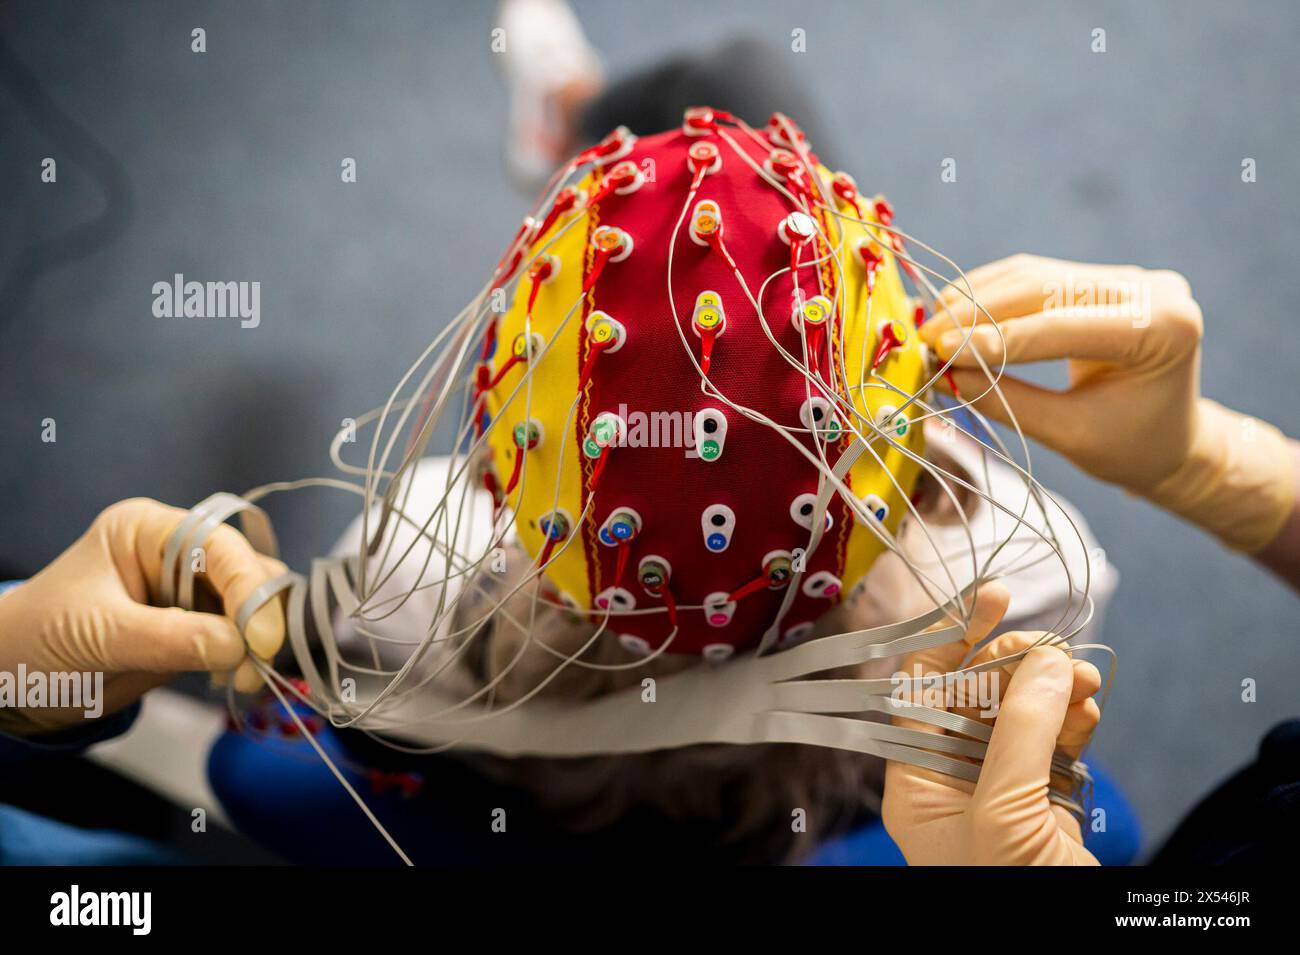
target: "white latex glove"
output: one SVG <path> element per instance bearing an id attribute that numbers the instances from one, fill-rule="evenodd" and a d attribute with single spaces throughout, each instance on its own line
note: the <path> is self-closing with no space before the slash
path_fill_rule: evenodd
<path id="1" fill-rule="evenodd" d="M 1061 649 L 1046 646 L 1032 650 L 1019 662 L 997 671 L 1000 703 L 978 784 L 895 761 L 887 762 L 882 816 L 885 827 L 910 865 L 1096 865 L 1096 860 L 1083 846 L 1079 823 L 1069 812 L 1048 800 L 1049 785 L 1064 787 L 1067 781 L 1050 776 L 1050 762 L 1057 748 L 1077 759 L 1099 721 L 1099 709 L 1091 696 L 1100 687 L 1100 675 L 1090 663 L 1071 660 Z M 902 667 L 906 674 L 947 672 L 958 668 L 966 652 L 990 633 L 1006 612 L 1009 597 L 1002 585 L 990 584 L 980 589 L 965 640 L 911 655 Z M 1018 652 L 1037 640 L 1042 634 L 1013 632 L 998 636 L 971 661 L 974 665 Z M 954 700 L 948 709 L 973 719 L 982 719 L 979 707 L 956 705 L 968 701 Z M 944 732 L 928 724 L 897 718 L 895 724 L 931 733 Z"/>
<path id="2" fill-rule="evenodd" d="M 976 351 L 995 373 L 1004 358 L 1008 364 L 1067 359 L 1071 384 L 1059 393 L 1004 374 L 1000 390 L 1024 431 L 1094 476 L 1116 484 L 1209 531 L 1233 549 L 1256 553 L 1275 539 L 1295 507 L 1295 460 L 1286 438 L 1276 428 L 1200 397 L 1199 367 L 1203 317 L 1185 279 L 1177 273 L 1126 266 L 1091 265 L 1020 254 L 982 267 L 967 275 L 975 298 L 1002 330 L 1001 341 L 984 313 L 977 314 L 961 283 L 945 288 L 941 297 L 949 312 L 939 308 L 920 332 L 943 361 L 955 355 L 954 376 L 964 397 L 975 398 L 987 389 L 990 381 L 978 368 Z M 1005 423 L 1010 415 L 995 394 L 976 402 L 978 410 Z M 974 325 L 969 342 L 963 347 L 964 330 Z"/>
<path id="3" fill-rule="evenodd" d="M 223 524 L 205 544 L 207 572 L 197 575 L 196 601 L 217 613 L 153 607 L 166 540 L 188 512 L 146 499 L 133 499 L 114 504 L 99 515 L 85 534 L 37 575 L 0 597 L 0 671 L 16 674 L 21 663 L 30 672 L 104 673 L 104 714 L 126 708 L 148 690 L 184 671 L 207 671 L 220 675 L 236 669 L 236 688 L 251 691 L 261 683 L 230 616 L 259 585 L 285 571 L 282 563 L 257 554 L 239 532 Z M 0 708 L 0 730 L 20 734 L 51 731 L 84 721 L 83 709 Z M 269 660 L 284 640 L 282 605 L 275 599 L 259 610 L 246 627 L 250 646 L 260 656 Z"/>

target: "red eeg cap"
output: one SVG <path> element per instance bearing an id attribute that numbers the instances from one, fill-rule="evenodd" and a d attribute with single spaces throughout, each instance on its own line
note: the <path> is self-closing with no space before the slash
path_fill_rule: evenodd
<path id="1" fill-rule="evenodd" d="M 779 238 L 778 227 L 797 208 L 714 132 L 680 129 L 637 139 L 623 161 L 654 172 L 630 195 L 607 194 L 585 212 L 587 235 L 606 225 L 626 231 L 635 249 L 624 261 L 604 265 L 582 308 L 582 321 L 595 309 L 621 322 L 626 343 L 588 361 L 590 341 L 582 332 L 575 367 L 587 369 L 585 390 L 572 422 L 567 467 L 583 467 L 583 505 L 588 514 L 570 546 L 583 549 L 592 601 L 616 586 L 632 596 L 637 610 L 664 607 L 661 591 L 642 587 L 637 566 L 648 556 L 663 558 L 672 571 L 668 583 L 680 628 L 670 650 L 720 659 L 732 650 L 754 645 L 773 621 L 787 590 L 752 585 L 727 613 L 701 612 L 700 604 L 740 590 L 770 569 L 773 554 L 806 548 L 811 532 L 791 515 L 794 499 L 818 491 L 819 471 L 780 435 L 702 391 L 698 363 L 701 338 L 692 326 L 697 300 L 706 289 L 719 295 L 727 331 L 714 342 L 709 379 L 731 401 L 798 429 L 809 383 L 770 343 L 752 303 L 724 256 L 689 237 L 692 210 L 700 200 L 713 200 L 726 220 L 725 247 L 753 296 L 764 284 L 762 304 L 770 330 L 785 351 L 798 357 L 804 346 L 790 315 L 795 293 L 790 247 Z M 697 413 L 710 409 L 722 414 L 725 440 L 712 460 L 684 447 L 607 447 L 597 469 L 580 449 L 598 414 L 643 414 L 647 422 L 667 420 L 692 433 Z M 815 620 L 840 599 L 852 513 L 836 494 L 827 508 L 831 527 L 806 565 L 783 629 Z M 802 255 L 799 282 L 805 300 L 819 294 L 836 303 L 836 269 L 825 266 L 826 244 L 818 237 Z M 667 613 L 612 615 L 608 630 L 635 638 L 623 644 L 658 648 L 672 631 Z M 776 147 L 788 163 L 789 146 L 755 141 L 735 127 L 726 132 L 760 169 Z M 716 147 L 724 159 L 718 171 L 698 178 L 686 154 L 704 142 Z M 630 510 L 641 522 L 632 540 L 620 542 L 604 525 L 615 513 Z M 539 305 L 532 318 L 534 329 L 549 337 L 561 316 L 544 316 Z M 832 464 L 849 443 L 843 435 L 825 445 Z M 835 348 L 843 316 L 835 315 L 825 331 Z M 833 227 L 824 209 L 810 211 L 823 234 Z M 548 436 L 562 433 L 566 421 L 542 419 Z M 841 256 L 845 268 L 863 268 L 851 248 Z M 502 444 L 497 444 L 496 470 L 509 472 Z M 591 255 L 582 262 L 564 262 L 564 270 L 592 268 Z M 507 406 L 501 427 L 512 427 L 514 406 Z M 507 396 L 518 380 L 509 378 L 497 388 Z M 521 526 L 545 515 L 520 512 Z M 816 448 L 811 434 L 797 435 L 809 450 Z M 567 412 L 571 398 L 555 404 Z M 599 189 L 600 171 L 589 188 Z"/>

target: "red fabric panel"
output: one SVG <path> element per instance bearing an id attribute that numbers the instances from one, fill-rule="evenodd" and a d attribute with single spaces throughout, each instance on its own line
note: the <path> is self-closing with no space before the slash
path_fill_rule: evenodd
<path id="1" fill-rule="evenodd" d="M 662 555 L 672 564 L 672 591 L 678 604 L 698 604 L 712 591 L 733 591 L 761 574 L 764 554 L 806 546 L 809 533 L 790 518 L 790 503 L 800 493 L 816 491 L 817 471 L 783 438 L 701 393 L 698 373 L 684 353 L 667 295 L 668 250 L 692 178 L 685 152 L 696 139 L 675 131 L 638 140 L 629 158 L 644 169 L 651 159 L 655 177 L 630 196 L 608 196 L 596 211 L 599 224 L 621 227 L 634 238 L 634 250 L 626 260 L 607 264 L 592 293 L 592 307 L 609 313 L 627 327 L 627 342 L 617 353 L 601 355 L 595 366 L 585 418 L 592 421 L 600 412 L 681 412 L 685 429 L 701 407 L 720 407 L 729 422 L 723 455 L 713 463 L 687 456 L 685 447 L 613 447 L 594 496 L 591 519 L 597 527 L 619 506 L 633 507 L 644 520 L 620 584 L 635 596 L 638 609 L 659 605 L 636 580 L 637 561 L 646 554 Z M 671 278 L 678 320 L 698 358 L 699 341 L 690 327 L 696 295 L 707 288 L 721 294 L 727 320 L 726 332 L 716 342 L 710 378 L 732 400 L 797 428 L 806 392 L 806 380 L 777 353 L 761 328 L 755 311 L 721 256 L 689 239 L 690 210 L 677 239 Z M 714 135 L 723 155 L 723 169 L 705 178 L 697 198 L 717 201 L 723 214 L 725 243 L 755 297 L 766 277 L 789 264 L 790 249 L 777 235 L 778 224 L 794 208 Z M 709 626 L 700 610 L 680 613 L 681 630 L 673 644 L 674 652 L 696 652 L 709 643 L 752 646 L 772 621 L 784 592 L 764 589 L 740 600 L 733 620 L 724 627 Z M 802 353 L 799 334 L 789 321 L 794 283 L 787 273 L 767 286 L 762 303 L 774 336 L 794 355 Z M 809 562 L 806 575 L 827 569 L 839 578 L 849 510 L 836 496 L 830 508 L 836 525 Z M 737 516 L 731 543 L 723 553 L 712 553 L 704 546 L 701 513 L 715 502 L 730 506 Z M 666 615 L 615 617 L 610 629 L 640 636 L 657 647 L 671 631 Z M 584 534 L 593 573 L 593 594 L 615 583 L 616 550 L 596 543 Z M 821 616 L 832 602 L 799 595 L 784 623 L 786 627 Z M 736 129 L 731 135 L 761 164 L 766 152 Z M 816 294 L 816 274 L 807 266 L 799 274 L 805 295 Z M 826 455 L 833 464 L 840 448 L 830 447 Z"/>

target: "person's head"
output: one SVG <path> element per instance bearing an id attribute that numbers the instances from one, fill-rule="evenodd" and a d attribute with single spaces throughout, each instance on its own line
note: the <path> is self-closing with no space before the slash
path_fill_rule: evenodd
<path id="1" fill-rule="evenodd" d="M 515 296 L 505 314 L 489 316 L 474 390 L 474 429 L 491 449 L 483 477 L 554 601 L 602 617 L 630 654 L 702 656 L 716 663 L 741 650 L 799 643 L 884 552 L 909 507 L 923 442 L 913 398 L 928 374 L 912 301 L 901 282 L 888 204 L 859 196 L 850 178 L 826 172 L 790 120 L 777 115 L 763 135 L 693 110 L 679 129 L 640 139 L 621 129 L 590 152 L 596 168 L 577 184 L 556 192 L 542 222 L 529 223 L 507 257 Z"/>
<path id="2" fill-rule="evenodd" d="M 928 611 L 934 615 L 889 639 L 934 639 L 924 627 L 967 614 L 963 593 L 930 529 L 945 522 L 967 526 L 977 477 L 924 441 L 936 412 L 928 393 L 940 376 L 916 333 L 926 309 L 906 291 L 902 271 L 932 303 L 935 291 L 913 265 L 886 201 L 862 197 L 850 177 L 825 170 L 794 123 L 778 114 L 764 133 L 707 110 L 692 110 L 680 129 L 638 140 L 622 128 L 575 159 L 519 230 L 485 290 L 454 322 L 424 379 L 408 373 L 422 399 L 401 468 L 388 473 L 382 414 L 367 474 L 386 479 L 384 518 L 361 554 L 359 603 L 369 611 L 391 561 L 381 528 L 406 506 L 405 469 L 420 456 L 439 418 L 463 400 L 453 464 L 424 527 L 438 565 L 436 598 L 421 646 L 374 703 L 430 743 L 459 745 L 471 731 L 478 764 L 534 791 L 540 802 L 577 825 L 600 826 L 633 805 L 669 816 L 700 815 L 731 823 L 730 835 L 769 859 L 790 847 L 789 812 L 805 809 L 813 832 L 832 827 L 872 800 L 881 767 L 863 754 L 883 751 L 857 714 L 831 720 L 809 699 L 796 714 L 778 713 L 769 663 L 817 678 L 890 676 L 892 662 L 857 640 L 856 631 Z M 729 685 L 708 668 L 731 668 L 750 682 L 731 687 L 761 724 L 757 733 L 716 729 L 709 707 L 725 715 L 735 699 L 704 700 L 710 687 Z M 639 688 L 656 706 L 650 723 L 679 702 L 655 698 L 655 682 L 695 688 L 689 718 L 648 728 L 628 705 Z M 461 527 L 482 505 L 484 547 L 462 548 Z M 592 732 L 600 714 L 618 713 L 637 739 Z M 440 687 L 447 691 L 427 706 L 401 707 L 401 695 Z M 566 721 L 559 743 L 547 736 L 547 715 Z M 972 539 L 967 581 L 984 573 Z M 941 573 L 919 574 L 914 545 Z M 491 503 L 463 507 L 475 485 Z"/>
<path id="3" fill-rule="evenodd" d="M 510 785 L 524 788 L 563 825 L 578 829 L 597 829 L 616 822 L 633 810 L 653 812 L 667 820 L 716 820 L 723 849 L 748 862 L 789 858 L 851 822 L 862 810 L 878 810 L 883 776 L 880 761 L 853 752 L 788 744 L 755 746 L 696 746 L 641 754 L 564 760 L 475 758 L 480 767 Z M 503 572 L 484 579 L 485 588 L 461 602 L 452 630 L 463 631 L 468 648 L 460 660 L 467 691 L 490 687 L 496 704 L 506 707 L 535 692 L 539 700 L 590 700 L 694 667 L 711 665 L 695 654 L 663 654 L 647 661 L 625 645 L 603 619 L 558 605 L 549 584 L 532 574 L 533 559 L 515 542 L 502 555 Z M 904 555 L 884 554 L 865 577 L 818 619 L 808 639 L 883 625 L 925 609 L 928 595 L 909 572 Z M 917 511 L 930 527 L 950 527 L 959 521 L 957 508 L 973 508 L 975 496 L 964 492 L 950 499 L 924 471 L 914 494 Z M 896 657 L 826 674 L 843 678 L 887 677 L 897 668 Z M 945 471 L 969 481 L 979 480 L 934 444 L 926 456 Z M 792 810 L 804 810 L 810 836 L 799 840 L 789 825 Z M 910 540 L 911 559 L 924 559 L 927 548 L 909 537 L 905 523 L 899 535 Z"/>
<path id="4" fill-rule="evenodd" d="M 452 630 L 468 641 L 461 663 L 499 705 L 530 698 L 588 699 L 699 665 L 720 665 L 737 651 L 792 647 L 815 636 L 868 626 L 884 609 L 861 585 L 915 503 L 924 439 L 912 401 L 929 372 L 916 329 L 916 304 L 903 287 L 889 203 L 859 195 L 851 177 L 826 171 L 794 122 L 778 113 L 762 133 L 700 108 L 688 111 L 681 128 L 639 140 L 622 128 L 580 157 L 593 171 L 544 198 L 539 219 L 528 220 L 501 262 L 495 287 L 514 290 L 507 309 L 487 316 L 470 401 L 469 439 L 478 441 L 480 480 L 496 500 L 495 520 L 515 537 L 501 573 L 461 604 Z M 700 747 L 607 760 L 501 762 L 498 771 L 535 780 L 540 799 L 585 823 L 611 818 L 632 801 L 676 814 L 742 784 L 747 810 L 735 831 L 748 839 L 783 806 L 812 809 L 820 827 L 869 798 L 877 768 L 862 756 L 790 746 Z M 904 578 L 885 601 L 896 611 L 913 602 Z M 951 506 L 941 495 L 930 495 L 925 507 Z"/>

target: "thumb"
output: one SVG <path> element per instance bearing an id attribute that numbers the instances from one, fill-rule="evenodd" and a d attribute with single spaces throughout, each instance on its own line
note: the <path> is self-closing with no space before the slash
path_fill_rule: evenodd
<path id="1" fill-rule="evenodd" d="M 974 797 L 976 804 L 991 812 L 1009 811 L 1013 807 L 1024 808 L 1025 802 L 1042 802 L 1044 811 L 1048 808 L 1047 794 L 1052 756 L 1069 707 L 1073 683 L 1073 670 L 1070 658 L 1057 647 L 1044 646 L 1029 650 L 1016 669 L 998 712 Z"/>
<path id="2" fill-rule="evenodd" d="M 117 633 L 105 655 L 110 666 L 117 671 L 167 673 L 190 671 L 226 672 L 236 667 L 245 656 L 245 645 L 232 621 L 222 616 L 173 608 L 157 608 L 132 602 L 115 610 Z"/>

